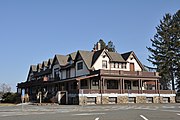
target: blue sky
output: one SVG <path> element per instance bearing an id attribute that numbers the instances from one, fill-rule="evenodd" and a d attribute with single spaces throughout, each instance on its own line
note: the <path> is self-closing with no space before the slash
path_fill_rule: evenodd
<path id="1" fill-rule="evenodd" d="M 94 44 L 100 39 L 102 39 L 106 42 L 111 40 L 114 42 L 116 49 L 119 53 L 134 51 L 142 63 L 146 65 L 152 65 L 146 60 L 149 54 L 145 46 L 151 46 L 150 38 L 152 38 L 156 32 L 155 28 L 159 23 L 165 13 L 169 13 L 174 14 L 180 7 L 180 0 L 0 0 L 0 83 L 6 83 L 12 86 L 12 91 L 16 91 L 16 84 L 19 82 L 25 81 L 27 76 L 30 65 L 40 63 L 44 60 L 54 57 L 55 54 L 67 54 L 79 50 L 92 50 Z"/>

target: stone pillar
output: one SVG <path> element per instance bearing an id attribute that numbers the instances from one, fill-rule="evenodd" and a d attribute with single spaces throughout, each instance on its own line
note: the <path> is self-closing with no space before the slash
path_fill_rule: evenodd
<path id="1" fill-rule="evenodd" d="M 136 103 L 146 103 L 146 97 L 144 96 L 137 96 L 136 99 Z"/>
<path id="2" fill-rule="evenodd" d="M 128 96 L 118 96 L 117 99 L 117 104 L 128 103 Z"/>
<path id="3" fill-rule="evenodd" d="M 176 103 L 175 96 L 171 96 L 170 99 L 170 103 Z"/>
<path id="4" fill-rule="evenodd" d="M 158 96 L 154 96 L 153 99 L 153 103 L 159 103 L 159 97 Z"/>
<path id="5" fill-rule="evenodd" d="M 101 96 L 97 96 L 96 99 L 96 104 L 101 104 L 102 100 L 101 102 Z"/>
<path id="6" fill-rule="evenodd" d="M 109 97 L 107 96 L 103 96 L 102 99 L 102 104 L 109 104 Z"/>
<path id="7" fill-rule="evenodd" d="M 86 105 L 87 103 L 87 97 L 85 96 L 79 96 L 79 105 Z"/>

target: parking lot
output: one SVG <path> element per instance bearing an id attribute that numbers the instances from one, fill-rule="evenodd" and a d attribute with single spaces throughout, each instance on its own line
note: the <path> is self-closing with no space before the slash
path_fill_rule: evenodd
<path id="1" fill-rule="evenodd" d="M 20 105 L 6 106 L 0 106 L 0 120 L 31 120 L 35 119 L 42 120 L 60 120 L 58 119 L 65 120 L 179 120 L 180 116 L 180 104 L 132 104 L 110 105 L 99 105 L 89 106 L 67 105 L 44 105 L 40 106 L 36 105 L 32 105 L 26 104 L 22 105 L 18 104 Z"/>

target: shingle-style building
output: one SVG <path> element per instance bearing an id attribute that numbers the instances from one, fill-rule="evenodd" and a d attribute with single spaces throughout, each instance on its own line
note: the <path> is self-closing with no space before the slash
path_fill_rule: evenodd
<path id="1" fill-rule="evenodd" d="M 24 89 L 26 94 L 29 98 L 30 101 L 55 102 L 62 104 L 80 104 L 78 105 L 87 104 L 108 104 L 133 103 L 159 103 L 166 102 L 175 103 L 175 95 L 174 91 L 170 90 L 161 90 L 159 82 L 160 75 L 156 72 L 150 72 L 146 71 L 144 67 L 137 57 L 133 51 L 121 54 L 116 52 L 111 52 L 106 49 L 99 49 L 99 43 L 97 43 L 93 51 L 79 51 L 66 55 L 55 55 L 53 59 L 49 59 L 48 61 L 43 61 L 42 64 L 35 65 L 31 65 L 29 71 L 27 79 L 25 82 L 18 83 L 17 87 L 19 93 Z"/>

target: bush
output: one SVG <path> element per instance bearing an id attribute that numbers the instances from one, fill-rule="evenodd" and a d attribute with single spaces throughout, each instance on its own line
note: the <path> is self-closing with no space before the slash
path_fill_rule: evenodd
<path id="1" fill-rule="evenodd" d="M 5 93 L 2 97 L 2 101 L 0 102 L 5 103 L 18 103 L 19 101 L 19 95 L 16 93 L 6 92 L 8 93 Z"/>

